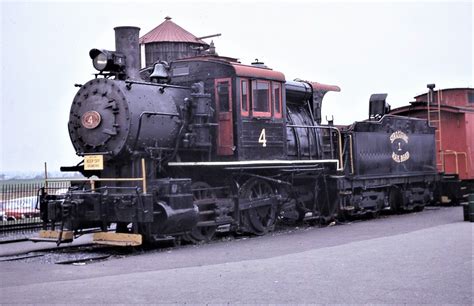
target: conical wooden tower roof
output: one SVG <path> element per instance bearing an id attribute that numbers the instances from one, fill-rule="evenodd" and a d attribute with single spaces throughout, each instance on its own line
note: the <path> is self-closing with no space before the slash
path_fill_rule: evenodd
<path id="1" fill-rule="evenodd" d="M 157 42 L 177 42 L 194 43 L 200 45 L 209 45 L 202 40 L 198 38 L 175 23 L 171 21 L 171 17 L 166 17 L 164 22 L 159 25 L 143 36 L 139 40 L 140 44 L 145 44 Z"/>

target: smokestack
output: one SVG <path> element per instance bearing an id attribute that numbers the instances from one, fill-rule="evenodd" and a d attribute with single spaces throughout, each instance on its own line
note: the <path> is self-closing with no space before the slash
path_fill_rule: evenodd
<path id="1" fill-rule="evenodd" d="M 126 59 L 126 78 L 130 79 L 139 80 L 140 78 L 139 74 L 140 64 L 139 34 L 140 28 L 136 27 L 128 26 L 124 26 L 120 27 L 115 27 L 115 51 L 125 55 Z"/>

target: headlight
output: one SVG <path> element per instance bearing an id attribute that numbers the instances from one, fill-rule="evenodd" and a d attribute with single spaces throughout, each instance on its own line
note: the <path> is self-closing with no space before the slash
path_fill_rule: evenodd
<path id="1" fill-rule="evenodd" d="M 93 59 L 93 67 L 99 71 L 103 71 L 107 66 L 108 61 L 107 57 L 104 53 L 100 53 L 94 58 Z"/>
<path id="2" fill-rule="evenodd" d="M 124 71 L 125 65 L 125 56 L 119 53 L 111 51 L 105 50 L 95 49 L 89 51 L 89 55 L 92 60 L 94 68 L 101 72 L 106 71 L 113 72 L 117 72 L 119 73 Z"/>

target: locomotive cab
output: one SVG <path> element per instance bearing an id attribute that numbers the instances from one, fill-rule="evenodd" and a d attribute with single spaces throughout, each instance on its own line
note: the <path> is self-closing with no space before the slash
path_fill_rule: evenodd
<path id="1" fill-rule="evenodd" d="M 172 84 L 181 85 L 187 85 L 204 80 L 204 92 L 210 94 L 211 107 L 214 112 L 212 117 L 214 126 L 210 130 L 212 142 L 212 158 L 221 161 L 233 161 L 283 159 L 286 155 L 286 143 L 282 140 L 286 139 L 285 118 L 285 93 L 284 88 L 285 78 L 282 73 L 266 68 L 243 65 L 239 63 L 234 59 L 213 56 L 211 57 L 199 57 L 176 61 L 171 66 Z M 185 154 L 182 158 L 186 159 Z"/>
<path id="2" fill-rule="evenodd" d="M 211 106 L 214 113 L 210 115 L 212 122 L 208 127 L 210 141 L 209 151 L 200 158 L 204 162 L 210 159 L 217 161 L 233 161 L 238 162 L 284 160 L 288 159 L 321 160 L 338 160 L 340 135 L 336 128 L 321 125 L 321 106 L 324 95 L 330 91 L 340 91 L 339 87 L 301 80 L 287 81 L 282 73 L 270 69 L 258 62 L 251 65 L 242 65 L 234 59 L 214 56 L 203 56 L 176 61 L 170 65 L 171 84 L 186 86 L 204 80 L 204 93 L 209 93 Z M 187 161 L 196 161 L 195 148 L 190 147 L 191 154 L 187 155 L 180 151 L 180 167 Z"/>

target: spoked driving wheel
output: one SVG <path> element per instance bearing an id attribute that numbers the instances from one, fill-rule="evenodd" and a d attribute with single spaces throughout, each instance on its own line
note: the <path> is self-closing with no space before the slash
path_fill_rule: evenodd
<path id="1" fill-rule="evenodd" d="M 277 215 L 277 207 L 273 203 L 268 205 L 249 208 L 242 213 L 242 221 L 249 231 L 257 235 L 263 235 L 269 231 L 273 230 Z M 265 180 L 255 178 L 251 178 L 241 187 L 240 197 L 252 201 L 273 197 L 275 193 L 271 185 Z"/>
<path id="2" fill-rule="evenodd" d="M 215 216 L 214 213 L 216 196 L 210 185 L 204 182 L 196 182 L 192 184 L 193 196 L 194 203 L 197 205 L 199 212 L 198 222 L 213 221 Z M 183 237 L 184 239 L 194 243 L 211 240 L 214 236 L 216 231 L 216 226 L 195 226 L 192 230 Z"/>

